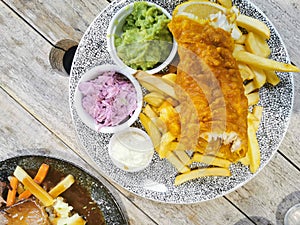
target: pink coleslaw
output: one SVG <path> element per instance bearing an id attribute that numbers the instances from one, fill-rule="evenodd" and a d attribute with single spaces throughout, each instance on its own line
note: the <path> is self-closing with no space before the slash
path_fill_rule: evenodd
<path id="1" fill-rule="evenodd" d="M 83 95 L 82 101 L 82 105 L 84 109 L 95 121 L 99 128 L 119 125 L 123 121 L 128 117 L 132 115 L 137 107 L 137 94 L 134 85 L 130 82 L 128 78 L 114 71 L 109 71 L 101 74 L 95 79 L 88 81 L 79 83 L 79 90 Z"/>

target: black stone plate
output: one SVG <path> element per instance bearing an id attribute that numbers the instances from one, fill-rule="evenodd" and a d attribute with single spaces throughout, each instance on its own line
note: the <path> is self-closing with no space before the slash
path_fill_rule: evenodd
<path id="1" fill-rule="evenodd" d="M 7 181 L 7 177 L 12 175 L 14 170 L 17 165 L 22 167 L 25 170 L 37 170 L 42 163 L 46 163 L 52 168 L 61 173 L 66 175 L 70 174 L 73 175 L 76 181 L 80 186 L 84 187 L 91 197 L 97 204 L 99 208 L 102 212 L 107 225 L 115 224 L 113 225 L 124 225 L 128 224 L 127 218 L 125 216 L 117 201 L 113 195 L 107 187 L 101 182 L 91 175 L 86 172 L 82 169 L 69 162 L 59 159 L 50 157 L 40 156 L 19 156 L 17 157 L 11 158 L 0 162 L 0 181 Z M 88 224 L 91 225 L 97 225 L 95 224 Z"/>

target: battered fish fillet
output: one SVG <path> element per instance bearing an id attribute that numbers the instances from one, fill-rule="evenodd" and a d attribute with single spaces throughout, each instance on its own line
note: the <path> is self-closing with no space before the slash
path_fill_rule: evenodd
<path id="1" fill-rule="evenodd" d="M 180 59 L 177 72 L 176 85 L 177 83 L 176 92 L 180 102 L 181 132 L 180 141 L 187 146 L 192 148 L 202 153 L 210 155 L 215 155 L 226 158 L 234 162 L 245 156 L 247 149 L 247 124 L 248 102 L 244 92 L 243 82 L 235 60 L 232 54 L 234 46 L 234 42 L 229 33 L 219 28 L 214 28 L 209 23 L 200 24 L 184 17 L 177 16 L 169 24 L 169 28 L 178 44 L 178 52 Z"/>

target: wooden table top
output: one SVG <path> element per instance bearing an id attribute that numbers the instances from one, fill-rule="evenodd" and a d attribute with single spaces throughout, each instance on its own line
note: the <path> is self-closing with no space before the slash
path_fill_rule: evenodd
<path id="1" fill-rule="evenodd" d="M 92 174 L 102 179 L 101 175 L 92 169 L 93 161 L 86 156 L 77 138 L 70 112 L 68 91 L 69 85 L 69 77 L 61 75 L 50 66 L 49 59 L 49 54 L 54 44 L 63 39 L 69 39 L 79 42 L 85 31 L 93 20 L 110 2 L 103 0 L 94 1 L 88 0 L 57 0 L 49 1 L 45 0 L 33 1 L 11 0 L 1 0 L 0 7 L 0 32 L 1 36 L 0 83 L 0 161 L 15 156 L 27 154 L 44 154 L 52 156 L 66 156 L 74 162 L 89 169 Z M 160 203 L 137 196 L 120 187 L 110 180 L 108 185 L 119 201 L 129 219 L 130 224 L 221 224 L 283 224 L 283 218 L 286 211 L 294 204 L 300 202 L 300 155 L 297 151 L 300 132 L 300 73 L 294 73 L 295 97 L 293 109 L 288 130 L 276 154 L 267 166 L 249 182 L 231 193 L 219 198 L 202 203 L 181 205 Z M 269 18 L 280 34 L 287 48 L 291 60 L 293 64 L 300 66 L 300 18 L 299 11 L 300 5 L 298 0 L 268 0 L 264 1 L 252 0 Z"/>

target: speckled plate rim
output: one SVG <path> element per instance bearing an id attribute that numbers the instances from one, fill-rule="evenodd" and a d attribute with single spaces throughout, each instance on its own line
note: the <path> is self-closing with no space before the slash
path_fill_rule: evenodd
<path id="1" fill-rule="evenodd" d="M 93 140 L 98 135 L 86 135 L 90 132 L 78 120 L 76 113 L 73 108 L 73 99 L 74 86 L 84 71 L 91 66 L 103 63 L 103 58 L 108 56 L 104 62 L 112 62 L 105 49 L 94 49 L 97 45 L 94 41 L 97 28 L 100 20 L 104 21 L 109 18 L 104 19 L 110 11 L 116 10 L 125 4 L 133 2 L 133 0 L 112 1 L 95 19 L 88 28 L 80 42 L 75 55 L 71 71 L 69 96 L 71 113 L 76 130 L 80 141 L 89 156 L 94 159 L 100 170 L 111 178 L 115 182 L 127 190 L 135 194 L 152 200 L 166 203 L 181 204 L 188 204 L 201 202 L 217 198 L 225 195 L 239 188 L 244 185 L 256 176 L 269 162 L 275 154 L 281 143 L 287 130 L 290 116 L 292 111 L 294 96 L 294 85 L 292 73 L 278 73 L 282 81 L 278 86 L 273 88 L 268 85 L 260 90 L 261 99 L 260 104 L 264 106 L 264 113 L 260 127 L 257 136 L 262 153 L 262 160 L 260 168 L 255 174 L 251 174 L 248 169 L 238 164 L 231 166 L 231 171 L 235 172 L 231 178 L 205 178 L 190 182 L 179 187 L 172 187 L 166 192 L 162 193 L 155 190 L 147 189 L 135 180 L 132 175 L 125 174 L 115 168 L 108 162 L 112 168 L 107 169 L 99 157 L 105 156 L 106 153 L 101 150 L 101 156 L 98 154 L 99 148 L 106 148 L 105 139 L 110 138 L 109 136 L 103 137 L 98 141 Z M 289 63 L 290 61 L 286 48 L 279 34 L 274 26 L 271 22 L 261 10 L 251 2 L 247 0 L 235 0 L 233 4 L 237 5 L 241 12 L 247 15 L 251 15 L 260 19 L 266 23 L 271 29 L 271 35 L 270 44 L 273 51 L 271 58 Z M 150 167 L 143 173 L 134 175 L 147 178 L 147 173 L 159 170 L 163 168 L 166 172 L 172 174 L 167 179 L 174 179 L 174 172 L 166 162 L 162 162 L 157 158 L 153 159 L 156 168 Z M 175 5 L 183 1 L 158 1 L 151 1 L 166 7 L 171 12 Z M 127 181 L 133 178 L 133 183 L 122 181 L 119 177 L 126 177 Z M 277 97 L 282 97 L 282 102 L 276 103 Z M 88 47 L 93 55 L 86 53 Z M 277 109 L 281 110 L 279 114 L 274 113 Z M 221 185 L 226 185 L 226 189 L 222 189 Z M 101 42 L 105 47 L 107 43 Z M 276 119 L 271 119 L 274 115 Z M 273 133 L 272 128 L 276 128 Z M 205 191 L 200 190 L 204 187 Z M 267 102 L 269 106 L 265 107 Z M 167 182 L 167 180 L 161 179 Z"/>
<path id="2" fill-rule="evenodd" d="M 54 167 L 59 171 L 63 173 L 62 170 L 66 170 L 74 176 L 78 183 L 80 185 L 85 188 L 90 193 L 92 198 L 97 204 L 103 214 L 105 221 L 107 225 L 112 224 L 118 225 L 129 224 L 128 220 L 123 211 L 117 200 L 105 184 L 95 177 L 88 172 L 80 166 L 76 165 L 72 162 L 59 158 L 51 156 L 35 155 L 32 154 L 28 155 L 24 155 L 11 157 L 0 161 L 0 180 L 4 180 L 10 174 L 14 171 L 15 166 L 19 165 L 25 169 L 31 168 L 30 169 L 36 168 L 37 170 L 39 165 L 35 164 L 37 162 L 44 162 Z M 69 171 L 77 171 L 73 173 L 73 174 Z M 85 185 L 90 182 L 88 187 Z M 83 180 L 82 178 L 86 178 Z"/>

